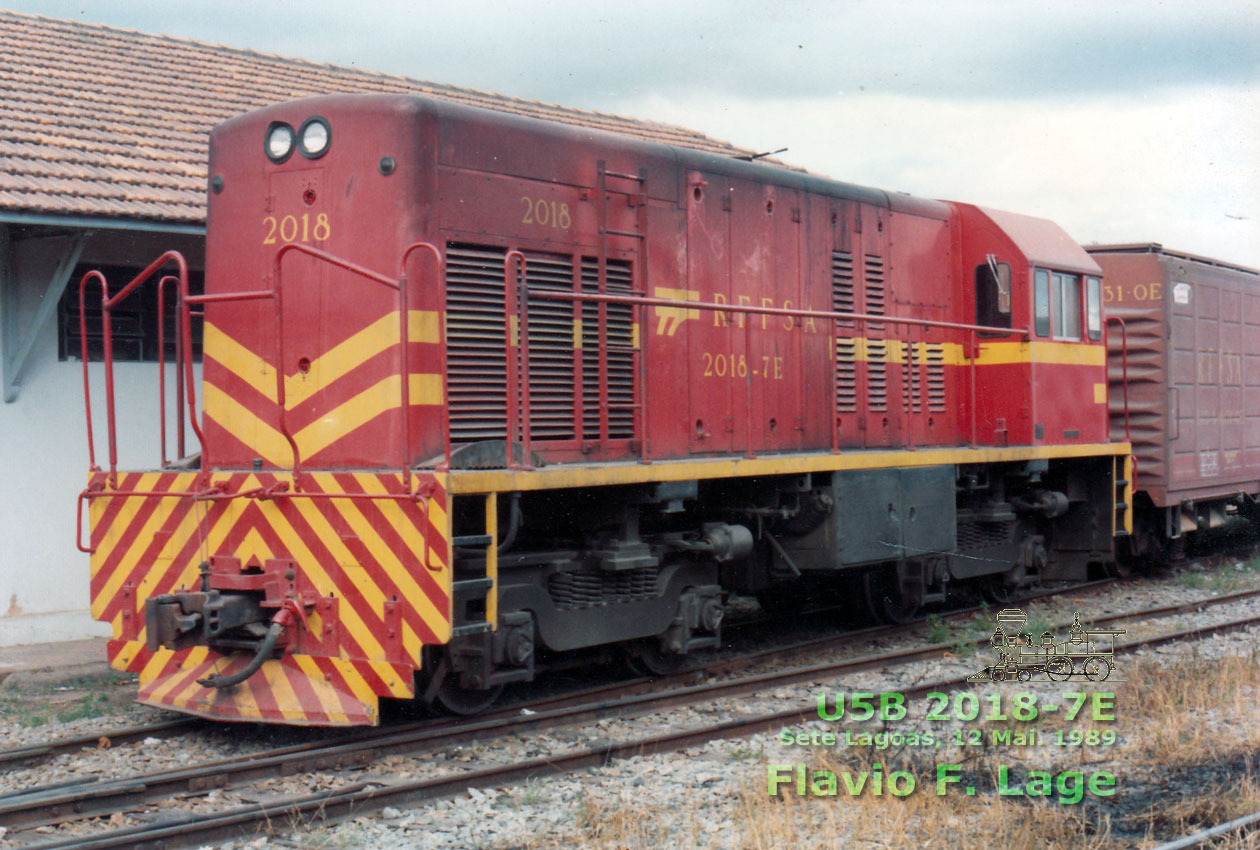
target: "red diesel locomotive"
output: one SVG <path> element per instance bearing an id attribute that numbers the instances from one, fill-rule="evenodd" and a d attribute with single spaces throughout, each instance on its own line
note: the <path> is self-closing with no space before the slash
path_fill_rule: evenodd
<path id="1" fill-rule="evenodd" d="M 324 725 L 376 723 L 380 697 L 417 698 L 453 711 L 477 711 L 506 683 L 532 679 L 539 656 L 615 644 L 647 670 L 666 670 L 689 652 L 718 645 L 728 594 L 756 594 L 768 609 L 787 608 L 822 587 L 851 587 L 883 616 L 899 620 L 965 582 L 998 597 L 1033 581 L 1078 579 L 1113 560 L 1113 538 L 1130 530 L 1128 444 L 1110 441 L 1100 267 L 1060 229 L 1046 220 L 862 188 L 780 168 L 417 97 L 333 96 L 287 103 L 225 122 L 212 132 L 205 294 L 180 289 L 181 384 L 201 452 L 141 472 L 94 468 L 80 503 L 89 507 L 93 615 L 113 624 L 112 664 L 139 673 L 141 702 L 214 718 Z M 191 322 L 205 321 L 200 411 L 195 410 Z M 105 315 L 133 291 L 88 276 L 102 287 Z M 161 257 L 137 281 L 173 264 L 183 279 L 179 257 Z"/>

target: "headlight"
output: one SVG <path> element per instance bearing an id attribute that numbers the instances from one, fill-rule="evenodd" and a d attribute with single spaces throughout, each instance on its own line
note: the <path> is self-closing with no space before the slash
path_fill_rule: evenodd
<path id="1" fill-rule="evenodd" d="M 274 122 L 268 126 L 265 138 L 265 150 L 268 157 L 272 162 L 279 164 L 287 160 L 293 151 L 295 136 L 293 128 L 284 122 Z"/>
<path id="2" fill-rule="evenodd" d="M 299 132 L 299 147 L 303 156 L 310 159 L 315 159 L 326 153 L 330 145 L 331 133 L 329 125 L 324 118 L 317 116 L 307 119 L 302 125 Z"/>

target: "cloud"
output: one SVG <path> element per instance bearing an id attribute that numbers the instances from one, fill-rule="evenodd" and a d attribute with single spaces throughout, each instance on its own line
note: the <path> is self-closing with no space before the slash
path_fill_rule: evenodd
<path id="1" fill-rule="evenodd" d="M 970 99 L 1036 98 L 1119 92 L 1139 93 L 1192 84 L 1239 84 L 1260 79 L 1260 13 L 1252 0 L 1207 3 L 1167 0 L 1155 6 L 1141 2 L 965 0 L 852 0 L 833 2 L 741 0 L 641 0 L 628 4 L 592 3 L 587 0 L 467 0 L 460 4 L 395 0 L 305 0 L 298 15 L 290 4 L 258 4 L 252 0 L 219 0 L 212 15 L 204 5 L 120 0 L 96 8 L 67 0 L 17 1 L 16 7 L 88 21 L 93 20 L 262 50 L 590 108 L 618 99 L 656 94 L 761 100 L 829 96 L 843 91 Z"/>
<path id="2" fill-rule="evenodd" d="M 919 96 L 854 94 L 799 98 L 768 103 L 710 101 L 653 96 L 624 104 L 629 112 L 689 126 L 763 150 L 790 148 L 779 158 L 835 179 L 928 197 L 965 201 L 1053 219 L 1080 242 L 1162 242 L 1167 247 L 1260 267 L 1260 161 L 1255 158 L 1256 139 L 1260 139 L 1260 94 L 1217 85 L 1171 89 L 1140 98 L 1107 96 L 1028 100 L 943 101 Z"/>

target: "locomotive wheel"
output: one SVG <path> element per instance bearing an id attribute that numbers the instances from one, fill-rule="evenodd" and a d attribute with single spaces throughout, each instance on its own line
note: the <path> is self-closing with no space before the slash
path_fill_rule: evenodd
<path id="1" fill-rule="evenodd" d="M 667 676 L 677 672 L 683 666 L 684 656 L 662 651 L 658 640 L 648 639 L 624 647 L 624 656 L 628 667 L 636 675 L 648 677 Z"/>
<path id="2" fill-rule="evenodd" d="M 864 579 L 864 589 L 868 608 L 878 620 L 891 624 L 905 624 L 913 621 L 919 608 L 919 601 L 904 598 L 896 584 L 895 575 L 890 571 L 885 570 L 865 574 Z"/>
<path id="3" fill-rule="evenodd" d="M 1064 681 L 1070 678 L 1073 672 L 1073 663 L 1071 659 L 1062 656 L 1050 659 L 1046 665 L 1046 673 L 1049 678 L 1054 681 Z"/>
<path id="4" fill-rule="evenodd" d="M 1100 656 L 1095 656 L 1090 658 L 1085 662 L 1084 671 L 1086 678 L 1092 681 L 1105 681 L 1109 676 L 1113 669 L 1113 664 L 1108 658 Z"/>
<path id="5" fill-rule="evenodd" d="M 434 699 L 434 707 L 444 713 L 459 716 L 467 716 L 479 714 L 487 709 L 498 699 L 504 688 L 502 684 L 483 690 L 466 688 L 459 685 L 457 676 L 446 676 Z"/>
<path id="6" fill-rule="evenodd" d="M 460 686 L 458 674 L 449 671 L 447 658 L 443 655 L 444 647 L 433 646 L 424 648 L 423 659 L 427 675 L 420 679 L 417 694 L 423 696 L 423 701 L 431 711 L 459 716 L 475 715 L 486 710 L 501 695 L 504 686 L 500 684 L 487 689 L 477 689 Z"/>

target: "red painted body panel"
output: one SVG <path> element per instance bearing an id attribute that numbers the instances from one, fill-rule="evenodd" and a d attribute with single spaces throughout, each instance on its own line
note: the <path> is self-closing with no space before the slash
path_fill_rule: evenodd
<path id="1" fill-rule="evenodd" d="M 405 246 L 417 242 L 525 252 L 535 270 L 546 256 L 567 268 L 605 256 L 633 269 L 630 293 L 673 300 L 823 311 L 838 309 L 941 322 L 975 324 L 973 269 L 991 253 L 1014 266 L 1014 328 L 1029 327 L 1032 267 L 1091 273 L 1094 265 L 1056 226 L 1028 217 L 895 196 L 790 172 L 479 110 L 409 98 L 336 97 L 286 104 L 229 122 L 215 131 L 210 173 L 226 178 L 224 192 L 211 196 L 208 293 L 266 286 L 277 244 L 264 244 L 274 221 L 275 242 L 304 241 L 306 223 L 328 214 L 328 227 L 307 243 L 393 277 Z M 552 437 L 533 438 L 533 449 L 550 462 L 682 457 L 831 449 L 833 379 L 831 320 L 655 306 L 634 308 L 642 367 L 631 378 L 641 417 L 632 439 L 580 439 L 572 424 L 597 390 L 595 358 L 562 351 L 553 386 L 530 387 L 561 423 Z M 382 388 L 371 415 L 346 416 L 360 393 L 397 373 L 398 352 L 386 346 L 339 381 L 301 372 L 302 357 L 311 361 L 397 310 L 397 292 L 305 256 L 291 255 L 284 261 L 284 371 L 291 381 L 325 381 L 287 413 L 290 432 L 332 421 L 328 434 L 308 435 L 314 463 L 326 469 L 398 465 L 405 450 L 398 405 Z M 973 442 L 970 331 L 867 321 L 851 322 L 837 333 L 856 353 L 850 363 L 852 404 L 838 408 L 839 448 L 968 444 Z M 985 445 L 1104 441 L 1106 414 L 1094 401 L 1093 385 L 1103 380 L 1097 364 L 1038 363 L 1038 346 L 1007 347 L 995 363 L 986 338 L 975 370 L 974 442 Z M 320 160 L 271 164 L 260 151 L 264 130 L 272 120 L 298 125 L 311 114 L 326 116 L 334 130 L 331 151 Z M 207 305 L 208 322 L 235 330 L 235 343 L 253 354 L 263 370 L 275 362 L 275 324 L 269 301 Z M 206 382 L 227 392 L 272 430 L 281 428 L 275 405 L 242 385 L 240 370 L 222 369 L 207 346 Z M 208 450 L 217 465 L 248 468 L 259 456 L 256 441 L 239 439 L 240 428 L 207 415 Z M 413 402 L 410 463 L 441 454 L 442 405 Z M 409 263 L 411 310 L 442 312 L 431 262 Z M 440 346 L 412 340 L 411 371 L 440 375 Z M 483 343 L 500 347 L 481 367 L 501 375 L 502 344 L 487 330 Z M 500 422 L 495 397 L 491 392 L 476 415 Z M 384 177 L 376 166 L 383 155 L 396 158 L 397 171 Z M 838 283 L 834 263 L 851 265 L 851 283 Z M 579 310 L 549 301 L 576 327 Z M 261 458 L 264 467 L 289 465 L 279 452 Z M 850 302 L 836 301 L 841 285 L 851 286 Z"/>

